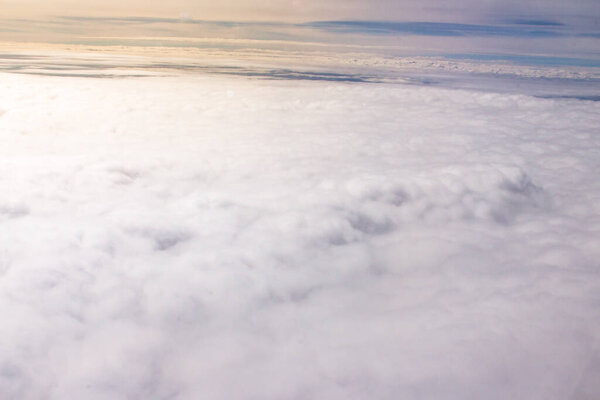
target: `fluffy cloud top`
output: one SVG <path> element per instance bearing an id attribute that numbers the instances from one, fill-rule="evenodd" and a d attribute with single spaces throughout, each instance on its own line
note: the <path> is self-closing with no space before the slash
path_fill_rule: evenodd
<path id="1" fill-rule="evenodd" d="M 105 79 L 4 75 L 0 75 L 0 393 L 2 399 L 336 399 L 588 399 L 597 398 L 600 332 L 598 261 L 600 257 L 599 105 L 595 102 L 399 85 L 257 80 L 193 76 Z"/>

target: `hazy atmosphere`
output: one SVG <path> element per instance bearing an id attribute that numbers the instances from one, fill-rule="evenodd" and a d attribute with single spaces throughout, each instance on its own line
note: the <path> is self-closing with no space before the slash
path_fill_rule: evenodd
<path id="1" fill-rule="evenodd" d="M 456 22 L 497 21 L 503 18 L 517 17 L 568 20 L 588 20 L 590 24 L 598 24 L 599 3 L 595 0 L 575 0 L 567 2 L 559 0 L 460 0 L 449 2 L 430 0 L 334 0 L 327 1 L 307 0 L 224 0 L 217 2 L 205 0 L 173 0 L 168 2 L 153 0 L 2 0 L 1 4 L 4 15 L 13 16 L 87 15 L 94 16 L 133 16 L 176 17 L 180 15 L 193 16 L 200 19 L 251 20 L 263 21 L 272 20 L 304 21 L 318 19 L 357 19 L 449 21 Z"/>
<path id="2" fill-rule="evenodd" d="M 0 400 L 106 399 L 341 400 L 451 399 L 592 400 L 600 398 L 600 5 L 599 1 L 341 1 L 138 1 L 0 0 L 0 383 Z"/>

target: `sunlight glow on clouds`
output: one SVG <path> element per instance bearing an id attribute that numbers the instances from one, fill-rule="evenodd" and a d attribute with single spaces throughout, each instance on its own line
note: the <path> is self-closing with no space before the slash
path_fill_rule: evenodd
<path id="1" fill-rule="evenodd" d="M 263 400 L 451 400 L 590 400 L 600 398 L 600 342 L 600 246 L 600 61 L 598 57 L 598 1 L 288 0 L 130 0 L 0 0 L 0 396 L 0 400 L 82 399 Z"/>

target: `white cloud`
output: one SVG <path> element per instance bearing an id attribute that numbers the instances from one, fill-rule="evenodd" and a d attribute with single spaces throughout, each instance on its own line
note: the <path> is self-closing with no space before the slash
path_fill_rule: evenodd
<path id="1" fill-rule="evenodd" d="M 0 316 L 0 396 L 4 399 L 76 398 L 95 399 L 157 398 L 266 399 L 321 398 L 333 399 L 460 398 L 562 399 L 599 390 L 593 377 L 597 364 L 600 312 L 597 306 L 600 184 L 597 178 L 600 116 L 598 103 L 412 86 L 254 80 L 192 76 L 110 80 L 1 75 L 0 80 L 0 133 Z"/>

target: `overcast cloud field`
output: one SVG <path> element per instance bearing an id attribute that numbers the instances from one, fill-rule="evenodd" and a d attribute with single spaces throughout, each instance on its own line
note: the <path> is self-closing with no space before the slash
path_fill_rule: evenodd
<path id="1" fill-rule="evenodd" d="M 582 0 L 572 9 L 557 1 L 547 0 L 547 14 L 527 13 L 532 2 L 493 2 L 495 19 L 480 17 L 482 4 L 467 1 L 447 15 L 442 8 L 427 8 L 428 23 L 416 1 L 405 2 L 408 21 L 359 21 L 365 9 L 374 18 L 401 8 L 396 0 L 345 2 L 342 11 L 355 19 L 331 20 L 334 8 L 321 8 L 311 0 L 312 8 L 293 8 L 300 16 L 315 14 L 311 23 L 201 21 L 186 13 L 174 18 L 134 16 L 135 1 L 111 17 L 60 15 L 44 19 L 0 16 L 0 400 L 594 400 L 600 398 L 600 42 L 593 2 Z M 167 4 L 147 1 L 148 14 L 154 8 L 203 3 L 175 0 Z M 51 7 L 51 1 L 29 0 L 23 4 Z M 267 2 L 240 0 L 247 7 Z M 17 11 L 20 3 L 7 1 L 6 6 Z"/>
<path id="2" fill-rule="evenodd" d="M 102 79 L 1 74 L 0 81 L 1 180 L 0 325 L 0 392 L 5 399 L 374 399 L 422 398 L 429 399 L 592 399 L 599 393 L 600 343 L 600 278 L 598 271 L 600 228 L 600 102 L 404 85 L 190 76 Z"/>

